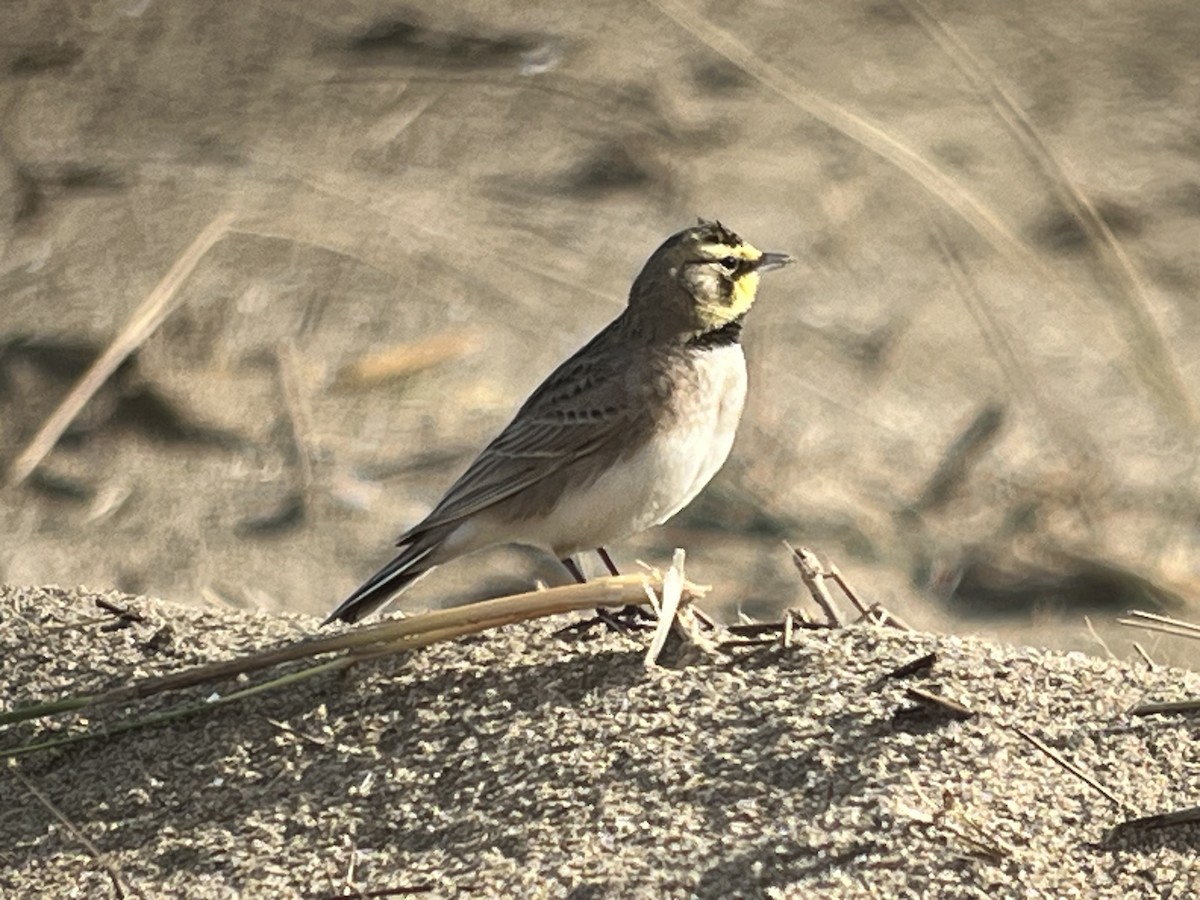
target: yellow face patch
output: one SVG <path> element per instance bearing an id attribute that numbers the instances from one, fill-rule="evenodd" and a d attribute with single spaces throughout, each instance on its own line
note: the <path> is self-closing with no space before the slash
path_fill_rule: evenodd
<path id="1" fill-rule="evenodd" d="M 757 271 L 750 271 L 737 278 L 733 284 L 731 300 L 729 307 L 730 319 L 738 318 L 749 310 L 755 299 L 760 277 Z"/>
<path id="2" fill-rule="evenodd" d="M 745 315 L 754 303 L 759 283 L 759 274 L 754 268 L 732 276 L 730 290 L 727 296 L 704 298 L 697 296 L 697 311 L 706 328 L 718 328 Z M 699 251 L 715 265 L 719 265 L 720 261 L 730 257 L 742 261 L 756 262 L 763 256 L 762 252 L 748 243 L 733 245 L 721 243 L 702 244 Z"/>

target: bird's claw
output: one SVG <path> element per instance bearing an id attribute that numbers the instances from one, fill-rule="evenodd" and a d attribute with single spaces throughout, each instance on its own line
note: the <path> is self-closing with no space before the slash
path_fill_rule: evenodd
<path id="1" fill-rule="evenodd" d="M 641 606 L 634 604 L 630 604 L 615 612 L 604 608 L 597 608 L 593 617 L 569 625 L 555 632 L 557 637 L 578 639 L 586 636 L 596 625 L 604 625 L 610 633 L 628 634 L 634 632 L 653 630 L 655 617 Z"/>

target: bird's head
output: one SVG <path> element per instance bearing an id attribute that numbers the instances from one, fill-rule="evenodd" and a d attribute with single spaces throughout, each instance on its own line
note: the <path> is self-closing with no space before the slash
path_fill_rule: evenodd
<path id="1" fill-rule="evenodd" d="M 633 285 L 629 301 L 629 312 L 659 337 L 687 335 L 698 338 L 741 320 L 754 303 L 761 274 L 785 266 L 794 260 L 788 254 L 760 251 L 718 222 L 701 220 L 699 224 L 671 236 L 649 258 Z"/>

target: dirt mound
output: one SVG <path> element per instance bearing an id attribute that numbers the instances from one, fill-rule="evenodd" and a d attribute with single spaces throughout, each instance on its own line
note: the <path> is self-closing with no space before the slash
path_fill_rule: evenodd
<path id="1" fill-rule="evenodd" d="M 862 628 L 801 634 L 793 646 L 748 646 L 686 668 L 645 670 L 641 643 L 621 635 L 568 644 L 551 635 L 558 623 L 537 623 L 358 666 L 347 675 L 319 677 L 200 716 L 26 757 L 0 775 L 0 893 L 9 896 L 111 895 L 116 889 L 153 896 L 331 897 L 411 887 L 432 895 L 531 896 L 964 896 L 993 891 L 1022 896 L 1192 896 L 1200 889 L 1195 863 L 1200 825 L 1113 829 L 1130 818 L 1189 807 L 1200 773 L 1194 715 L 1129 716 L 1136 703 L 1200 697 L 1200 675 L 956 638 Z M 197 611 L 149 599 L 62 589 L 0 590 L 0 694 L 8 705 L 104 687 L 310 634 L 314 619 Z M 79 718 L 5 730 L 5 748 L 81 727 Z M 951 698 L 977 712 L 967 721 L 913 699 L 911 687 Z M 1094 778 L 1109 797 L 1053 761 L 1031 736 Z M 122 709 L 87 714 L 89 728 L 112 727 L 132 712 Z M 137 712 L 185 702 L 176 694 L 139 704 Z M 97 598 L 137 614 L 136 621 L 97 608 Z M 897 669 L 929 654 L 936 659 L 906 676 Z"/>

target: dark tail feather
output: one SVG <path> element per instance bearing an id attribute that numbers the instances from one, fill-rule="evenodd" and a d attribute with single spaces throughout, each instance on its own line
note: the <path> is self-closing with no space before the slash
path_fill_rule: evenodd
<path id="1" fill-rule="evenodd" d="M 356 623 L 382 606 L 434 567 L 422 564 L 433 548 L 428 547 L 414 553 L 411 546 L 403 549 L 397 557 L 365 582 L 332 611 L 321 625 L 327 625 L 335 621 Z"/>

